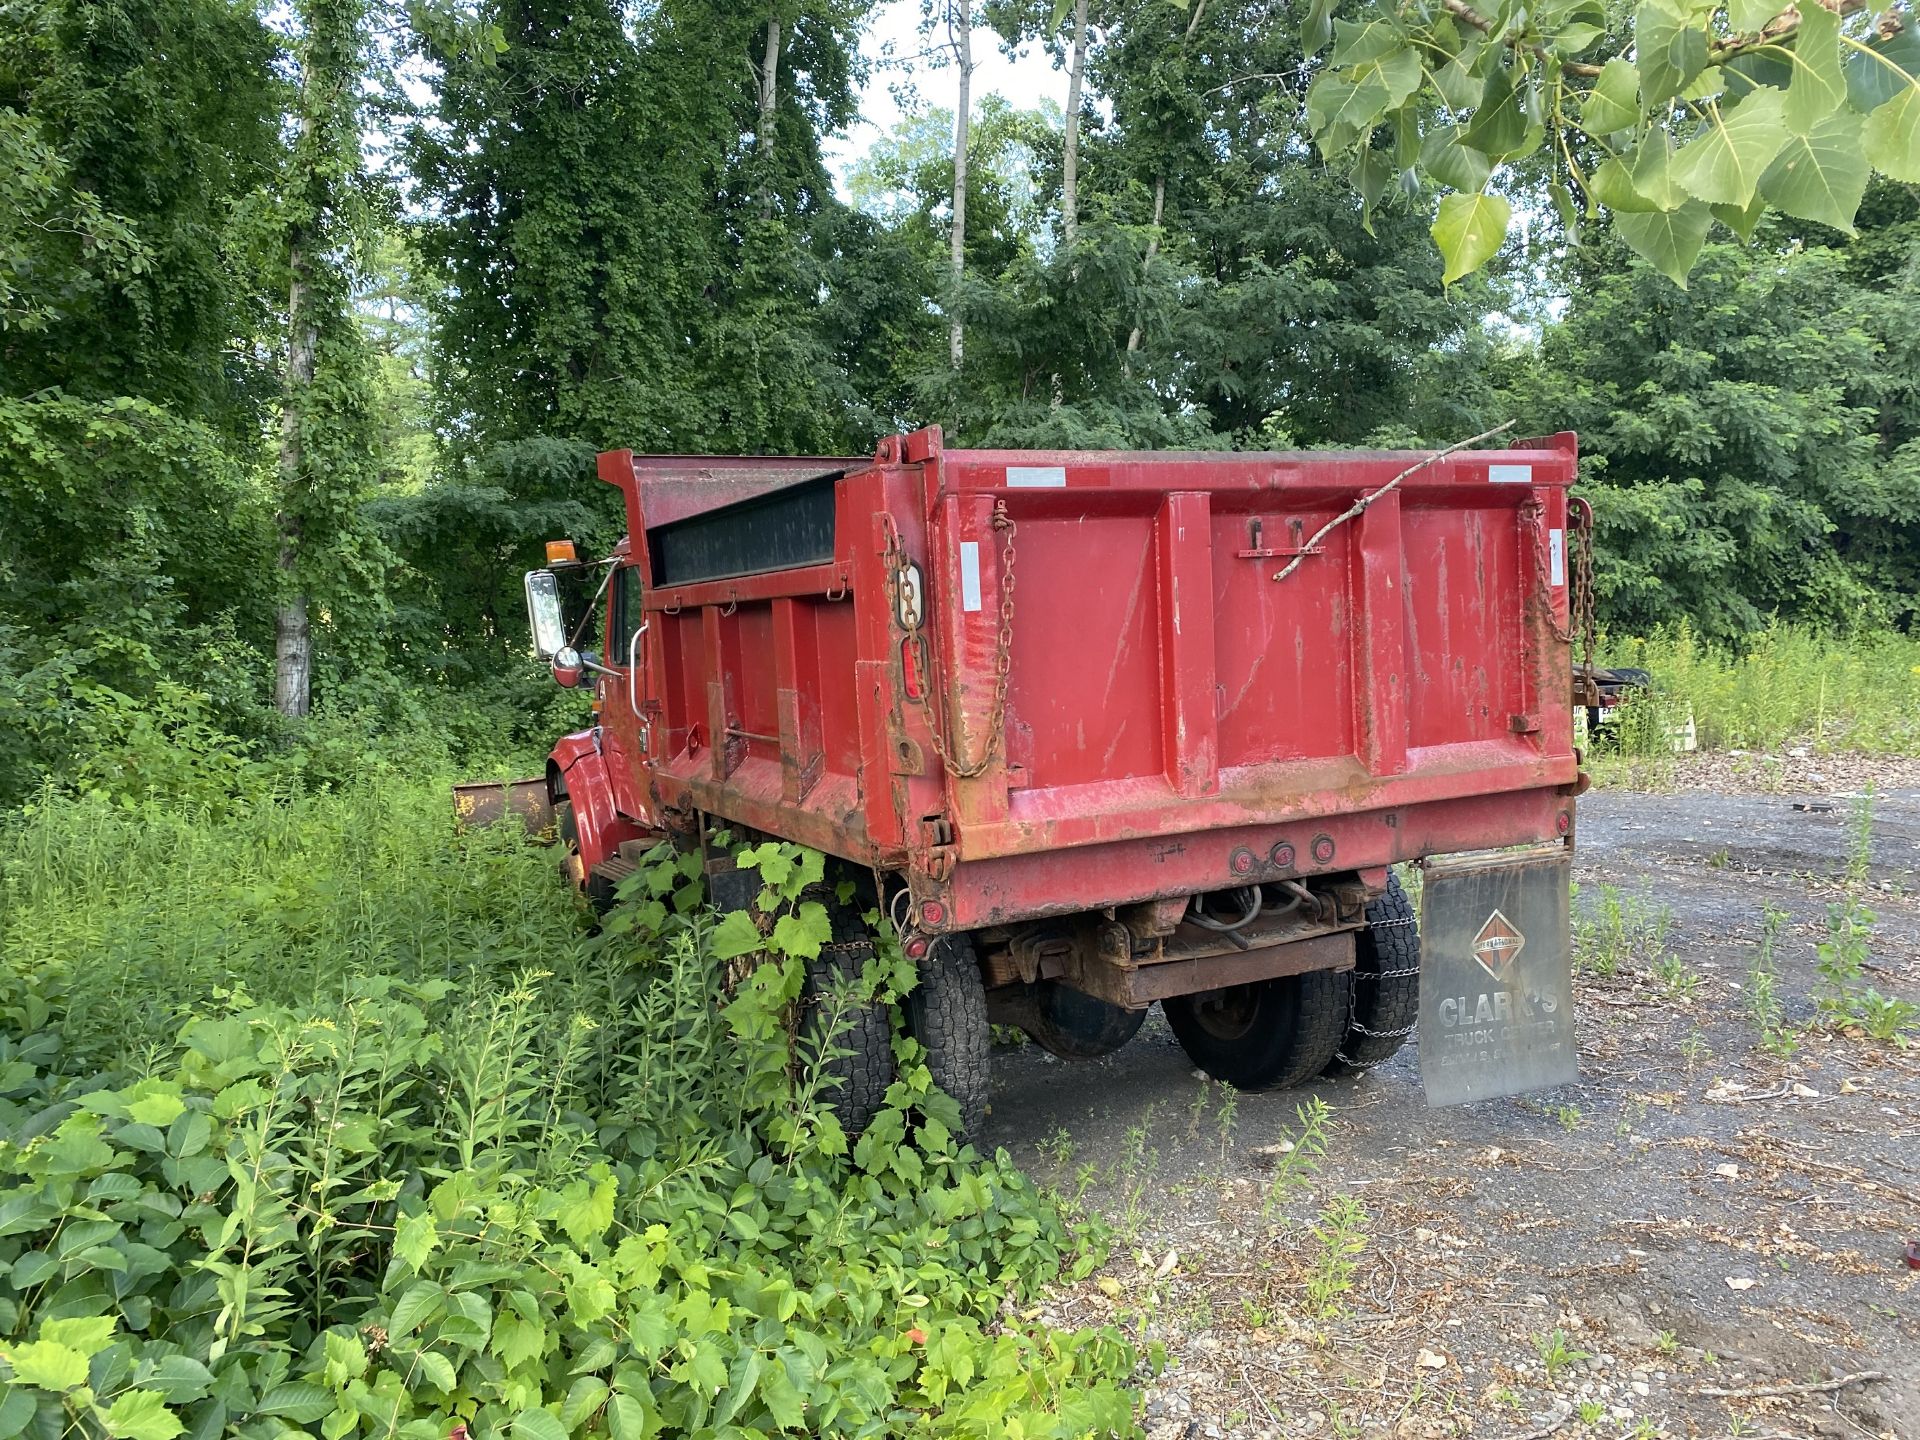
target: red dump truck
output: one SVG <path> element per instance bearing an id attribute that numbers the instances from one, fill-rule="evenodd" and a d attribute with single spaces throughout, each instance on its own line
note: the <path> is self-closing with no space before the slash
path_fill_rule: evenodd
<path id="1" fill-rule="evenodd" d="M 1575 439 L 1565 434 L 1504 449 L 1442 452 L 1183 453 L 950 450 L 933 427 L 882 441 L 872 458 L 723 458 L 602 454 L 598 475 L 623 493 L 630 533 L 605 560 L 569 563 L 595 586 L 601 653 L 569 649 L 555 566 L 526 577 L 536 647 L 565 684 L 592 677 L 597 720 L 554 746 L 545 779 L 575 882 L 602 899 L 661 836 L 704 850 L 715 904 L 746 906 L 753 888 L 708 836 L 777 837 L 820 849 L 862 892 L 819 964 L 822 976 L 862 954 L 861 910 L 886 915 L 921 973 L 905 1018 L 973 1127 L 986 1107 L 989 1021 L 1016 1026 L 1062 1057 L 1096 1057 L 1126 1042 L 1155 1002 L 1198 1067 L 1242 1089 L 1270 1089 L 1379 1064 L 1419 1028 L 1422 1075 L 1435 1104 L 1557 1083 L 1574 1074 L 1567 954 L 1568 862 L 1582 777 L 1572 742 L 1571 647 L 1580 597 L 1568 556 Z M 841 1116 L 856 1128 L 878 1103 L 892 1072 L 887 1016 L 872 1015 L 843 1036 Z M 1392 866 L 1425 861 L 1420 918 Z"/>

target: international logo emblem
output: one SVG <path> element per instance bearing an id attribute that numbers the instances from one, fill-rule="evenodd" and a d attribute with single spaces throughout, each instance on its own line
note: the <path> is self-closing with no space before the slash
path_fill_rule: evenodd
<path id="1" fill-rule="evenodd" d="M 1500 910 L 1495 909 L 1477 933 L 1471 945 L 1471 951 L 1475 959 L 1495 982 L 1504 984 L 1526 942 L 1524 935 Z"/>

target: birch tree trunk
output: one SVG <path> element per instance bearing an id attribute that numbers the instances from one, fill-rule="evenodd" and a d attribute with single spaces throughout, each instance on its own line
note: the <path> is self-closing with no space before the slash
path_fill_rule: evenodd
<path id="1" fill-rule="evenodd" d="M 281 493 L 276 523 L 279 534 L 276 566 L 282 590 L 275 617 L 275 662 L 273 702 L 277 712 L 293 718 L 309 714 L 312 670 L 311 636 L 308 595 L 296 586 L 302 534 L 299 500 L 305 485 L 303 423 L 314 377 L 317 334 L 310 263 L 304 229 L 296 229 L 289 241 L 290 273 L 287 358 L 283 392 L 278 463 Z M 311 130 L 310 121 L 302 119 L 302 131 Z"/>
<path id="2" fill-rule="evenodd" d="M 777 15 L 768 17 L 763 61 L 759 68 L 758 119 L 756 133 L 756 148 L 761 168 L 760 201 L 761 219 L 771 219 L 773 208 L 771 161 L 774 142 L 774 122 L 777 103 L 777 72 L 783 24 Z"/>
<path id="3" fill-rule="evenodd" d="M 965 220 L 972 61 L 971 52 L 971 0 L 959 0 L 952 7 L 958 70 L 958 88 L 956 108 L 951 233 L 951 268 L 954 291 L 950 324 L 950 362 L 955 369 L 960 365 L 963 353 L 964 329 L 958 294 L 965 270 Z"/>
<path id="4" fill-rule="evenodd" d="M 1080 117 L 1085 61 L 1088 9 L 1088 0 L 1075 0 L 1069 71 L 1069 85 L 1064 133 L 1062 187 L 1062 231 L 1065 244 L 1071 249 L 1077 235 L 1077 170 Z"/>

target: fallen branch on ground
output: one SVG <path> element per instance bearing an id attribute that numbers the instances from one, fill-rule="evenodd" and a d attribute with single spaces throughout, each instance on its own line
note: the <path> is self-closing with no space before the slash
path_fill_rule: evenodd
<path id="1" fill-rule="evenodd" d="M 1827 1381 L 1733 1389 L 1704 1387 L 1693 1392 L 1703 1396 L 1733 1399 L 1750 1399 L 1782 1397 L 1833 1392 L 1853 1385 L 1889 1380 L 1889 1373 L 1882 1371 L 1861 1371 Z"/>
<path id="2" fill-rule="evenodd" d="M 1518 1435 L 1507 1437 L 1507 1440 L 1545 1440 L 1564 1427 L 1573 1416 L 1570 1410 L 1544 1427 Z"/>

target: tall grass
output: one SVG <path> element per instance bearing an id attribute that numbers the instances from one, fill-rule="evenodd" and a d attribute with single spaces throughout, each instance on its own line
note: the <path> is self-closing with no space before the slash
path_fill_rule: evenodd
<path id="1" fill-rule="evenodd" d="M 1920 637 L 1888 632 L 1836 637 L 1785 624 L 1769 625 L 1736 648 L 1707 644 L 1684 623 L 1641 639 L 1609 639 L 1602 647 L 1606 665 L 1643 667 L 1653 676 L 1653 694 L 1645 699 L 1642 729 L 1656 746 L 1665 745 L 1665 725 L 1691 711 L 1703 749 L 1770 749 L 1801 743 L 1823 751 L 1844 750 L 1875 754 L 1920 753 Z M 1629 722 L 1623 731 L 1630 744 L 1637 728 Z"/>
<path id="2" fill-rule="evenodd" d="M 259 1002 L 322 1006 L 363 976 L 478 984 L 533 962 L 560 969 L 585 932 L 583 911 L 553 876 L 553 852 L 529 845 L 513 828 L 459 832 L 444 793 L 417 786 L 368 784 L 342 792 L 295 796 L 213 818 L 189 809 L 148 804 L 130 808 L 93 796 L 44 795 L 33 807 L 0 818 L 0 951 L 11 968 L 56 988 L 65 1001 L 62 1032 L 69 1056 L 104 1060 L 170 1041 L 183 1019 L 223 991 L 240 991 Z"/>

